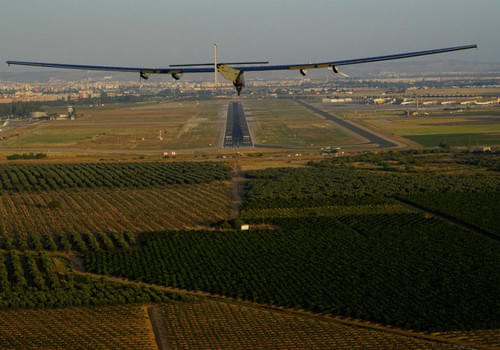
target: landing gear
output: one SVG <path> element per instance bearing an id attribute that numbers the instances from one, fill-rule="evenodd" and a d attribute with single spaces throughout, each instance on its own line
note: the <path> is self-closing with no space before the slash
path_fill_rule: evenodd
<path id="1" fill-rule="evenodd" d="M 243 73 L 244 72 L 239 72 L 239 73 L 236 79 L 234 80 L 233 81 L 233 85 L 235 86 L 237 93 L 238 96 L 240 96 L 241 91 L 245 84 Z"/>

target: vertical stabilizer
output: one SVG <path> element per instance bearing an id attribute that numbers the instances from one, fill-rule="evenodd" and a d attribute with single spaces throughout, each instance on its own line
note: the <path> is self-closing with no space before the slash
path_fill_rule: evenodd
<path id="1" fill-rule="evenodd" d="M 214 80 L 215 88 L 219 87 L 218 86 L 218 75 L 217 58 L 217 44 L 214 44 Z"/>

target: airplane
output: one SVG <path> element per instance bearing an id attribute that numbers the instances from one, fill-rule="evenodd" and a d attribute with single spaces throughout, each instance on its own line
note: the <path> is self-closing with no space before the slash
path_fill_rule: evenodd
<path id="1" fill-rule="evenodd" d="M 175 80 L 179 80 L 182 74 L 187 73 L 214 73 L 215 83 L 217 87 L 217 76 L 219 72 L 226 80 L 231 81 L 236 89 L 238 96 L 245 85 L 244 72 L 291 70 L 298 70 L 301 75 L 305 76 L 308 69 L 329 68 L 333 73 L 344 76 L 348 76 L 339 70 L 339 66 L 360 64 L 364 63 L 385 61 L 422 56 L 477 48 L 478 46 L 474 44 L 422 51 L 411 52 L 355 59 L 351 59 L 302 64 L 280 65 L 268 65 L 269 62 L 227 62 L 219 63 L 217 60 L 217 46 L 215 43 L 214 48 L 214 63 L 190 64 L 180 64 L 170 65 L 166 68 L 127 67 L 109 66 L 81 65 L 37 62 L 15 61 L 5 61 L 9 65 L 18 65 L 55 68 L 100 71 L 138 72 L 141 79 L 148 79 L 150 74 L 170 74 Z"/>

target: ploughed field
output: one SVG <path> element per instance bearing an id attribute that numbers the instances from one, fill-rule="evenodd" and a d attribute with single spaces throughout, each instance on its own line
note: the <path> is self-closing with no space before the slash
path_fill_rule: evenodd
<path id="1" fill-rule="evenodd" d="M 165 334 L 164 343 L 171 349 L 245 349 L 256 348 L 291 349 L 327 349 L 336 348 L 347 349 L 358 348 L 369 349 L 392 348 L 419 349 L 452 349 L 457 347 L 446 344 L 360 327 L 341 324 L 325 318 L 318 318 L 314 316 L 268 309 L 256 306 L 214 301 L 203 299 L 189 301 L 167 302 L 157 306 L 122 305 L 118 306 L 76 307 L 30 310 L 0 310 L 0 346 L 4 349 L 37 348 L 84 349 L 157 349 L 152 323 L 157 322 L 156 332 Z M 158 319 L 152 320 L 150 311 L 154 308 L 158 311 Z"/>
<path id="2" fill-rule="evenodd" d="M 0 348 L 5 349 L 122 349 L 135 349 L 140 350 L 156 348 L 155 339 L 146 310 L 139 306 L 90 307 L 72 307 L 61 309 L 27 310 L 8 310 L 0 311 Z"/>
<path id="3" fill-rule="evenodd" d="M 351 166 L 345 161 L 334 160 L 311 164 L 308 168 L 272 169 L 248 172 L 249 180 L 240 220 L 269 228 L 247 231 L 170 231 L 140 234 L 139 248 L 133 251 L 121 249 L 85 253 L 85 266 L 90 271 L 158 284 L 208 292 L 264 303 L 356 318 L 404 328 L 429 331 L 446 331 L 487 328 L 500 329 L 498 307 L 500 291 L 500 243 L 493 228 L 499 227 L 498 204 L 500 181 L 497 171 L 471 169 L 461 173 L 408 171 L 390 166 L 369 169 Z M 416 211 L 396 201 L 416 202 L 425 207 L 435 195 L 442 205 L 429 205 L 429 212 Z M 437 216 L 441 210 L 451 217 L 459 219 L 459 223 Z M 485 226 L 479 222 L 479 215 L 490 217 Z M 469 207 L 460 205 L 456 198 L 472 202 Z M 393 153 L 385 161 L 395 162 Z M 490 234 L 485 236 L 476 226 Z"/>
<path id="4" fill-rule="evenodd" d="M 237 303 L 216 302 L 208 300 L 200 300 L 195 302 L 188 302 L 166 303 L 161 306 L 162 315 L 165 323 L 167 338 L 172 348 L 183 349 L 339 349 L 354 349 L 358 348 L 367 349 L 395 348 L 414 349 L 454 349 L 452 345 L 433 342 L 385 332 L 337 323 L 325 318 L 319 318 L 309 315 L 260 308 L 250 305 L 241 305 Z"/>

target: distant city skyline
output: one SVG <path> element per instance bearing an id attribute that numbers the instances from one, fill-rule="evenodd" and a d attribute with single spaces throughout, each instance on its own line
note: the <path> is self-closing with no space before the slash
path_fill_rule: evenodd
<path id="1" fill-rule="evenodd" d="M 0 15 L 0 72 L 29 70 L 21 67 L 9 68 L 4 62 L 8 59 L 33 60 L 82 64 L 106 64 L 136 66 L 165 66 L 169 64 L 204 62 L 213 58 L 212 45 L 217 42 L 221 58 L 232 59 L 263 59 L 278 63 L 294 63 L 330 59 L 352 58 L 473 43 L 479 44 L 479 50 L 442 55 L 431 59 L 454 59 L 476 62 L 500 63 L 500 21 L 496 18 L 500 12 L 500 2 L 496 0 L 479 0 L 472 2 L 463 0 L 415 1 L 382 0 L 378 1 L 344 0 L 317 0 L 309 2 L 293 0 L 214 1 L 198 0 L 171 1 L 147 0 L 143 1 L 121 0 L 96 1 L 54 0 L 47 2 L 31 0 L 4 3 Z"/>

